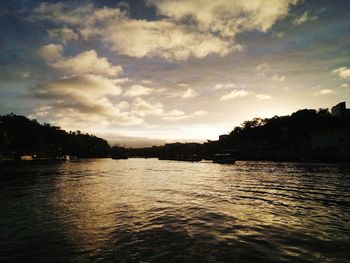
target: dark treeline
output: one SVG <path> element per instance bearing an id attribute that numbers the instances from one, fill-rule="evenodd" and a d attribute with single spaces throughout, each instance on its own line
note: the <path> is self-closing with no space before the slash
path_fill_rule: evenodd
<path id="1" fill-rule="evenodd" d="M 125 148 L 116 146 L 110 147 L 106 140 L 87 134 L 83 134 L 79 131 L 73 132 L 67 132 L 49 124 L 40 124 L 35 120 L 30 120 L 24 116 L 10 115 L 0 116 L 0 160 L 9 157 L 28 155 L 38 158 L 53 158 L 64 155 L 76 156 L 80 158 L 93 157 L 107 157 L 111 156 L 116 159 L 123 159 L 131 157 L 157 158 L 161 159 L 195 161 L 203 159 L 212 160 L 216 154 L 228 153 L 238 160 L 265 160 L 288 161 L 312 160 L 325 161 L 350 161 L 350 109 L 346 109 L 344 101 L 333 107 L 331 112 L 327 109 L 312 110 L 308 109 L 300 110 L 288 116 L 275 116 L 271 118 L 257 118 L 244 122 L 227 134 L 219 136 L 219 141 L 208 141 L 202 144 L 196 143 L 174 143 L 144 148 Z"/>
<path id="2" fill-rule="evenodd" d="M 40 124 L 35 120 L 30 120 L 25 117 L 12 114 L 0 116 L 0 156 L 11 157 L 18 157 L 24 155 L 30 155 L 39 158 L 55 158 L 58 156 L 66 155 L 75 156 L 79 158 L 96 157 L 106 157 L 110 155 L 111 149 L 106 140 L 87 134 L 83 134 L 79 131 L 73 132 L 67 132 L 49 124 Z"/>
<path id="3" fill-rule="evenodd" d="M 296 112 L 288 116 L 275 116 L 272 118 L 255 118 L 249 121 L 246 121 L 239 126 L 234 128 L 229 134 L 219 136 L 219 140 L 215 141 L 209 141 L 203 144 L 185 143 L 175 143 L 157 147 L 134 149 L 130 152 L 131 156 L 148 157 L 155 157 L 167 159 L 177 159 L 179 155 L 185 158 L 189 156 L 199 156 L 204 159 L 212 159 L 214 154 L 219 153 L 229 152 L 239 160 L 265 160 L 288 161 L 311 160 L 328 161 L 337 161 L 350 160 L 350 128 L 349 115 L 345 118 L 341 119 L 336 116 L 332 115 L 328 109 L 313 110 L 305 109 Z"/>

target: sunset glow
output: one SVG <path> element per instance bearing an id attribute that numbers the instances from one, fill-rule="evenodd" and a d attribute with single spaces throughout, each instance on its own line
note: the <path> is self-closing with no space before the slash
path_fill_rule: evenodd
<path id="1" fill-rule="evenodd" d="M 328 108 L 342 101 L 350 102 L 349 1 L 319 1 L 283 0 L 255 1 L 237 0 L 180 0 L 92 1 L 6 1 L 0 4 L 0 26 L 2 34 L 0 42 L 0 114 L 14 113 L 28 116 L 41 122 L 47 122 L 67 130 L 81 130 L 124 145 L 146 145 L 159 144 L 169 141 L 195 141 L 216 140 L 220 134 L 227 133 L 244 121 L 256 117 L 271 117 L 275 115 L 286 115 L 303 108 Z"/>

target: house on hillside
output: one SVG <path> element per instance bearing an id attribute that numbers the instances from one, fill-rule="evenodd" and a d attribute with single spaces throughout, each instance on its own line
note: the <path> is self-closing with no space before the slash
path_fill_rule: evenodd
<path id="1" fill-rule="evenodd" d="M 331 114 L 336 117 L 340 120 L 344 122 L 350 122 L 350 109 L 347 109 L 346 106 L 346 102 L 342 102 L 336 105 L 331 108 Z"/>

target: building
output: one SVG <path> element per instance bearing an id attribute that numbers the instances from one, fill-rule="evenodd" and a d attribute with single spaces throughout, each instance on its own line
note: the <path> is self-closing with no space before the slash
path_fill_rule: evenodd
<path id="1" fill-rule="evenodd" d="M 341 121 L 348 122 L 350 121 L 350 109 L 347 109 L 346 106 L 346 102 L 342 102 L 332 107 L 331 112 L 331 114 L 341 120 Z"/>
<path id="2" fill-rule="evenodd" d="M 350 160 L 350 127 L 343 127 L 335 128 L 331 129 L 316 131 L 310 134 L 310 138 L 312 153 L 320 159 L 341 161 Z"/>

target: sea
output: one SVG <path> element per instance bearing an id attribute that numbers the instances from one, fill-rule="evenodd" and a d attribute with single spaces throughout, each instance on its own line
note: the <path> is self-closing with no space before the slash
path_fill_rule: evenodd
<path id="1" fill-rule="evenodd" d="M 0 262 L 182 262 L 350 262 L 350 164 L 291 163 L 239 161 L 232 165 L 216 164 L 208 162 L 187 162 L 131 158 L 127 160 L 97 159 L 84 159 L 61 162 L 35 162 L 9 163 L 0 165 Z"/>

